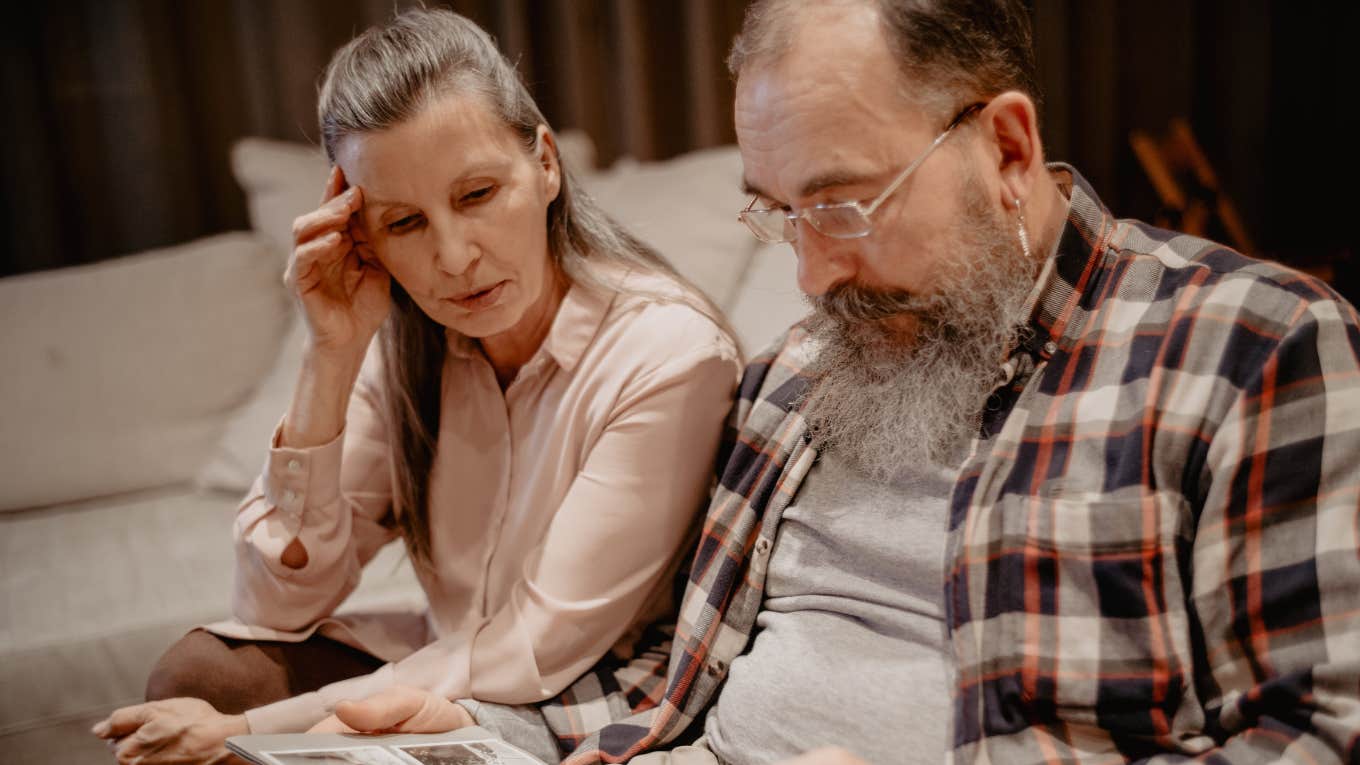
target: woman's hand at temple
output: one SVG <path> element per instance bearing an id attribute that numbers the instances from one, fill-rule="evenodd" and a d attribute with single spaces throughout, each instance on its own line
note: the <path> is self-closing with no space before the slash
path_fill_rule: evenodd
<path id="1" fill-rule="evenodd" d="M 360 358 L 390 310 L 389 277 L 372 250 L 360 215 L 364 205 L 362 189 L 346 186 L 343 171 L 337 166 L 332 168 L 319 208 L 297 218 L 293 225 L 294 248 L 285 276 L 285 282 L 301 301 L 314 352 Z"/>
<path id="2" fill-rule="evenodd" d="M 311 728 L 308 732 L 415 733 L 438 733 L 476 725 L 475 721 L 464 707 L 427 691 L 407 686 L 394 686 L 359 701 L 343 701 L 336 705 L 334 714 Z"/>
<path id="3" fill-rule="evenodd" d="M 333 168 L 318 209 L 294 220 L 295 247 L 284 280 L 299 298 L 310 333 L 299 381 L 282 429 L 280 446 L 303 448 L 322 445 L 337 436 L 343 427 L 348 402 L 370 341 L 391 310 L 390 277 L 373 252 L 360 215 L 365 201 L 360 187 L 345 188 L 344 174 L 338 166 Z M 285 564 L 305 563 L 306 555 L 299 551 Z"/>

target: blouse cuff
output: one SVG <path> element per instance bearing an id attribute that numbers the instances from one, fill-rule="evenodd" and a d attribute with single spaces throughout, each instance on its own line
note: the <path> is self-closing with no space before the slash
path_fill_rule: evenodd
<path id="1" fill-rule="evenodd" d="M 319 446 L 304 448 L 279 447 L 282 423 L 274 431 L 263 477 L 263 489 L 266 500 L 290 519 L 298 521 L 304 507 L 319 508 L 334 503 L 339 497 L 341 460 L 343 452 L 344 430 L 330 441 Z"/>

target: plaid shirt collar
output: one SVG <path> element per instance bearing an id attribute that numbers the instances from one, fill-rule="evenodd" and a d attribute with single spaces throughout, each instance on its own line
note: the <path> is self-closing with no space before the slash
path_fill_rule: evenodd
<path id="1" fill-rule="evenodd" d="M 1047 358 L 1059 349 L 1070 347 L 1071 341 L 1080 334 L 1087 316 L 1083 294 L 1098 271 L 1107 246 L 1116 229 L 1115 221 L 1084 177 L 1073 167 L 1064 163 L 1048 163 L 1048 169 L 1069 201 L 1066 223 L 1045 262 L 1029 300 L 1029 335 L 1022 347 L 1036 357 Z"/>

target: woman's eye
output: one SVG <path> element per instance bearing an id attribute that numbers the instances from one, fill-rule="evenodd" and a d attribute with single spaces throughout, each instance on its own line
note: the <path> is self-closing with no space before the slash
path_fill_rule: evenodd
<path id="1" fill-rule="evenodd" d="M 490 185 L 488 186 L 479 188 L 465 194 L 460 198 L 460 202 L 464 204 L 475 203 L 485 201 L 493 195 L 495 190 L 495 186 Z"/>
<path id="2" fill-rule="evenodd" d="M 399 234 L 404 233 L 413 229 L 420 223 L 422 217 L 412 214 L 391 223 L 387 224 L 386 228 L 390 233 Z"/>

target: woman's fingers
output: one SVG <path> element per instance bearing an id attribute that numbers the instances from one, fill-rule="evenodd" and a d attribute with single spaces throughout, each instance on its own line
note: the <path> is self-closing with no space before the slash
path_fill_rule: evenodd
<path id="1" fill-rule="evenodd" d="M 116 760 L 123 765 L 128 765 L 132 763 L 140 763 L 142 759 L 161 751 L 171 743 L 170 739 L 150 737 L 139 732 L 127 736 L 119 740 L 114 747 L 114 755 Z"/>
<path id="2" fill-rule="evenodd" d="M 447 699 L 426 692 L 421 709 L 399 726 L 402 732 L 433 732 L 453 730 L 475 725 L 475 721 L 465 707 Z"/>
<path id="3" fill-rule="evenodd" d="M 315 210 L 296 218 L 293 225 L 293 237 L 295 245 L 300 244 L 326 231 L 347 228 L 351 216 L 362 209 L 363 203 L 362 191 L 357 187 L 351 187 L 323 204 Z"/>
<path id="4" fill-rule="evenodd" d="M 341 193 L 347 186 L 342 170 L 338 165 L 334 165 L 329 172 L 320 203 L 322 205 Z"/>
<path id="5" fill-rule="evenodd" d="M 334 707 L 335 717 L 342 723 L 358 731 L 367 732 L 378 732 L 392 730 L 421 709 L 422 700 L 418 695 L 406 692 L 412 689 L 398 688 L 389 688 L 359 701 L 341 701 Z"/>
<path id="6" fill-rule="evenodd" d="M 314 725 L 305 732 L 310 733 L 354 733 L 359 732 L 339 720 L 336 715 L 332 714 Z"/>
<path id="7" fill-rule="evenodd" d="M 338 721 L 356 730 L 366 732 L 397 732 L 424 733 L 449 731 L 473 724 L 470 716 L 463 707 L 425 690 L 404 686 L 393 686 L 361 701 L 347 701 L 337 704 L 334 711 Z"/>
<path id="8" fill-rule="evenodd" d="M 352 243 L 347 241 L 347 237 L 339 231 L 332 231 L 298 246 L 289 262 L 284 279 L 285 284 L 292 289 L 302 291 L 309 289 L 322 280 L 326 270 L 341 262 L 352 247 Z"/>
<path id="9" fill-rule="evenodd" d="M 107 739 L 114 739 L 121 738 L 135 731 L 152 718 L 153 712 L 151 707 L 146 703 L 118 709 L 111 713 L 109 717 L 93 726 L 91 732 L 97 737 Z"/>

